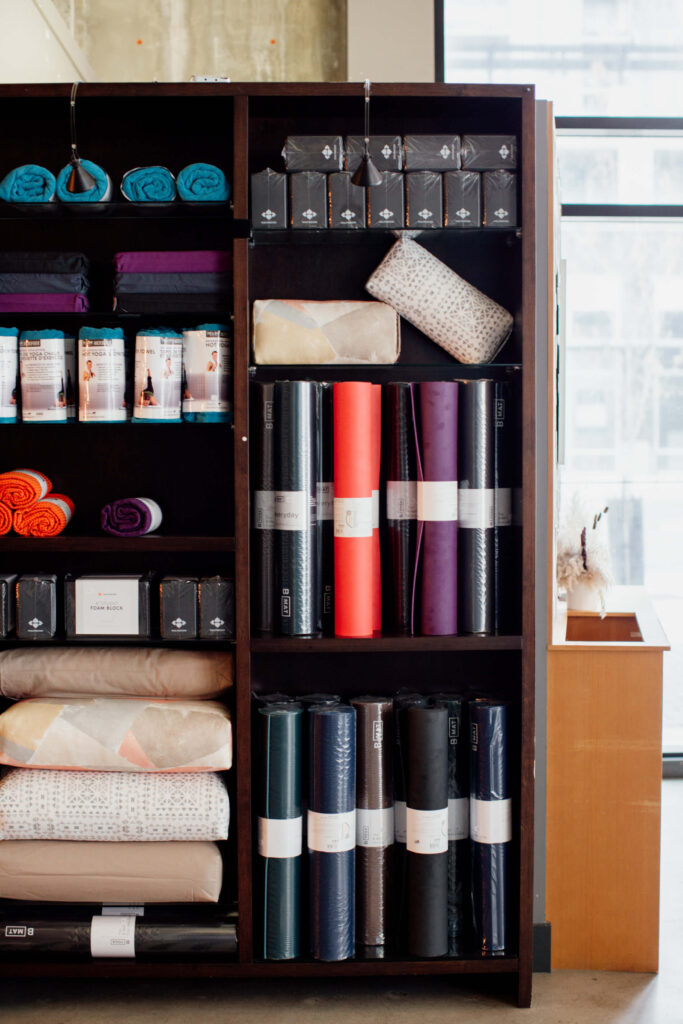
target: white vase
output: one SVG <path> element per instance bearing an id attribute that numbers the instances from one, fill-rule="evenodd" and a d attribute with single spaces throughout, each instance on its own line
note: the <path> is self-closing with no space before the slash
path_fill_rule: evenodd
<path id="1" fill-rule="evenodd" d="M 580 611 L 597 612 L 601 610 L 600 596 L 598 590 L 594 587 L 586 583 L 580 582 L 567 592 L 567 597 L 566 601 L 568 610 Z"/>

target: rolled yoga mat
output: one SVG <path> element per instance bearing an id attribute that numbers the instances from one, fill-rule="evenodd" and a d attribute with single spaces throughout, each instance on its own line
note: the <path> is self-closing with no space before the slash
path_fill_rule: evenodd
<path id="1" fill-rule="evenodd" d="M 137 202 L 170 202 L 176 198 L 177 192 L 175 178 L 167 168 L 159 165 L 132 168 L 124 174 L 121 183 L 121 192 L 127 200 Z"/>
<path id="2" fill-rule="evenodd" d="M 373 484 L 372 492 L 373 586 L 373 633 L 380 633 L 382 626 L 382 584 L 381 561 L 380 526 L 380 490 L 381 462 L 381 429 L 382 407 L 382 385 L 372 385 L 372 462 Z"/>
<path id="3" fill-rule="evenodd" d="M 122 328 L 96 328 L 84 326 L 79 331 L 79 422 L 119 422 L 127 420 L 126 388 L 127 382 L 124 332 Z"/>
<path id="4" fill-rule="evenodd" d="M 355 734 L 356 710 L 346 704 L 328 707 L 316 706 L 309 708 L 310 746 L 309 799 L 307 841 L 309 851 L 311 952 L 314 958 L 325 961 L 346 960 L 354 955 L 354 873 L 356 837 L 355 800 L 356 777 L 355 768 L 356 740 Z"/>
<path id="5" fill-rule="evenodd" d="M 448 714 L 446 708 L 410 706 L 404 710 L 407 757 L 406 789 L 407 911 L 407 950 L 413 957 L 438 957 L 448 954 Z"/>
<path id="6" fill-rule="evenodd" d="M 25 509 L 44 497 L 51 491 L 52 485 L 51 480 L 44 474 L 36 470 L 24 469 L 17 469 L 0 474 L 0 500 L 12 510 Z"/>
<path id="7" fill-rule="evenodd" d="M 161 508 L 155 500 L 147 498 L 134 497 L 132 498 L 119 499 L 104 506 L 101 511 L 101 527 L 105 532 L 115 536 L 128 537 L 142 536 L 154 532 L 161 524 L 163 516 Z"/>
<path id="8" fill-rule="evenodd" d="M 98 165 L 87 159 L 81 159 L 80 163 L 83 169 L 89 172 L 95 180 L 93 187 L 84 192 L 72 193 L 68 191 L 67 186 L 72 170 L 71 162 L 63 167 L 58 173 L 56 183 L 56 197 L 59 201 L 68 203 L 97 202 L 105 202 L 110 200 L 112 188 L 111 180 L 106 172 Z"/>
<path id="9" fill-rule="evenodd" d="M 393 917 L 394 945 L 398 944 L 405 946 L 407 923 L 406 869 L 407 864 L 406 843 L 406 798 L 407 754 L 406 721 L 402 711 L 409 706 L 427 706 L 427 698 L 419 694 L 401 691 L 393 697 L 393 773 L 394 795 L 394 833 L 395 839 L 393 853 L 394 897 Z"/>
<path id="10" fill-rule="evenodd" d="M 261 766 L 258 809 L 259 885 L 262 902 L 262 955 L 267 959 L 291 959 L 301 954 L 302 791 L 302 726 L 304 715 L 302 704 L 296 702 L 266 704 L 257 708 Z"/>
<path id="11" fill-rule="evenodd" d="M 233 373 L 232 336 L 227 324 L 202 323 L 195 328 L 183 329 L 183 369 L 182 410 L 183 420 L 204 423 L 212 422 L 231 423 L 233 418 Z"/>
<path id="12" fill-rule="evenodd" d="M 469 941 L 470 901 L 469 778 L 469 739 L 467 702 L 459 696 L 450 694 L 438 694 L 432 699 L 435 704 L 446 708 L 448 715 L 448 932 L 449 954 L 457 956 L 462 954 Z"/>
<path id="13" fill-rule="evenodd" d="M 187 165 L 179 173 L 177 179 L 178 196 L 185 201 L 214 202 L 226 202 L 230 194 L 230 186 L 223 171 L 213 164 L 198 162 Z"/>
<path id="14" fill-rule="evenodd" d="M 258 633 L 271 633 L 274 628 L 274 580 L 275 574 L 274 543 L 275 440 L 274 383 L 253 382 L 251 386 L 252 435 L 256 440 L 255 449 L 252 500 L 253 517 L 252 521 L 253 595 L 253 630 Z"/>
<path id="15" fill-rule="evenodd" d="M 385 410 L 387 463 L 386 476 L 386 512 L 388 543 L 390 592 L 388 602 L 391 630 L 405 635 L 411 633 L 411 615 L 417 532 L 417 475 L 411 392 L 412 385 L 405 382 L 392 382 L 385 386 Z"/>
<path id="16" fill-rule="evenodd" d="M 493 633 L 495 620 L 494 557 L 495 522 L 494 487 L 494 382 L 490 380 L 472 380 L 463 383 L 460 393 L 459 441 L 459 529 L 458 533 L 460 577 L 459 581 L 460 625 L 461 632 L 480 635 Z"/>
<path id="17" fill-rule="evenodd" d="M 334 383 L 334 467 L 335 635 L 351 637 L 372 637 L 374 621 L 374 583 L 373 560 L 372 492 L 374 488 L 374 462 L 371 442 L 375 417 L 375 403 L 372 383 L 350 381 Z"/>
<path id="18" fill-rule="evenodd" d="M 360 954 L 374 958 L 382 958 L 391 937 L 390 912 L 395 895 L 391 873 L 394 835 L 393 772 L 393 701 L 389 698 L 365 696 L 352 699 L 350 704 L 356 709 L 357 723 L 356 851 L 356 939 Z"/>
<path id="19" fill-rule="evenodd" d="M 494 498 L 495 512 L 494 545 L 494 631 L 498 634 L 519 632 L 521 628 L 519 621 L 519 601 L 514 599 L 521 582 L 521 527 L 513 518 L 513 498 L 516 482 L 515 475 L 522 459 L 515 459 L 514 439 L 518 434 L 515 423 L 515 398 L 512 387 L 508 382 L 496 381 L 494 385 Z"/>
<path id="20" fill-rule="evenodd" d="M 75 373 L 74 357 L 74 341 L 61 330 L 47 329 L 34 331 L 21 331 L 18 348 L 21 386 L 22 421 L 37 423 L 67 423 L 69 412 L 67 394 L 67 347 L 69 351 L 69 372 Z M 73 402 L 73 378 L 70 389 Z"/>
<path id="21" fill-rule="evenodd" d="M 14 293 L 12 294 L 0 294 L 0 312 L 17 312 L 40 313 L 48 312 L 67 313 L 77 313 L 89 311 L 89 302 L 87 296 L 82 294 L 48 293 Z"/>
<path id="22" fill-rule="evenodd" d="M 10 327 L 0 327 L 0 423 L 16 423 L 18 408 L 17 404 L 19 388 L 18 373 L 18 329 Z"/>
<path id="23" fill-rule="evenodd" d="M 417 558 L 421 559 L 419 571 L 420 631 L 426 635 L 449 635 L 458 632 L 458 441 L 458 381 L 421 382 L 414 387 L 413 395 L 418 397 L 416 423 L 418 486 L 418 525 Z"/>
<path id="24" fill-rule="evenodd" d="M 472 901 L 475 941 L 482 954 L 501 954 L 505 952 L 508 911 L 508 859 L 512 836 L 511 801 L 509 794 L 507 772 L 508 728 L 508 709 L 505 704 L 487 700 L 476 700 L 469 703 L 471 743 L 470 822 L 472 869 Z"/>
<path id="25" fill-rule="evenodd" d="M 285 635 L 309 635 L 317 632 L 319 627 L 317 521 L 316 505 L 317 483 L 317 428 L 316 424 L 317 392 L 315 383 L 308 381 L 277 381 L 275 385 L 275 478 L 274 513 L 276 585 L 275 590 L 275 619 L 278 630 Z"/>
<path id="26" fill-rule="evenodd" d="M 39 165 L 31 164 L 26 164 L 13 169 L 0 181 L 0 199 L 12 203 L 42 203 L 51 201 L 55 199 L 56 180 L 54 175 L 47 169 Z"/>
<path id="27" fill-rule="evenodd" d="M 13 521 L 14 531 L 21 536 L 30 537 L 49 537 L 56 536 L 64 530 L 71 520 L 74 510 L 74 502 L 65 495 L 52 492 L 29 507 L 15 511 Z"/>
<path id="28" fill-rule="evenodd" d="M 318 385 L 318 465 L 317 510 L 319 575 L 320 625 L 324 633 L 332 634 L 334 630 L 334 466 L 333 443 L 333 384 L 321 381 Z"/>

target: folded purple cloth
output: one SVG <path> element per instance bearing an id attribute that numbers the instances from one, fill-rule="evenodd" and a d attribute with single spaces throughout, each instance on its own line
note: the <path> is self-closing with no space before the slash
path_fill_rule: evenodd
<path id="1" fill-rule="evenodd" d="M 84 312 L 89 310 L 88 298 L 80 294 L 28 294 L 17 293 L 13 294 L 0 294 L 0 312 Z"/>
<path id="2" fill-rule="evenodd" d="M 162 521 L 162 513 L 160 507 L 153 499 L 133 497 L 134 498 L 120 499 L 105 505 L 101 511 L 101 526 L 104 531 L 115 536 L 132 537 L 145 535 L 157 529 Z"/>
<path id="3" fill-rule="evenodd" d="M 152 273 L 205 272 L 229 272 L 232 268 L 232 257 L 230 251 L 208 250 L 191 250 L 189 251 L 154 251 L 122 252 L 116 253 L 114 258 L 115 268 L 118 273 L 142 272 Z"/>

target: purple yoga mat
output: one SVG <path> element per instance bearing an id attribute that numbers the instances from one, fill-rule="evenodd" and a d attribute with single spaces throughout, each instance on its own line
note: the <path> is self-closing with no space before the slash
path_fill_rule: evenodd
<path id="1" fill-rule="evenodd" d="M 414 628 L 415 601 L 418 590 L 420 597 L 420 632 L 425 635 L 448 635 L 457 633 L 457 545 L 458 533 L 457 510 L 457 457 L 458 383 L 454 381 L 422 382 L 413 386 L 413 407 L 418 459 L 418 535 L 413 593 L 413 632 Z"/>
<path id="2" fill-rule="evenodd" d="M 44 312 L 84 312 L 89 310 L 89 303 L 87 297 L 81 294 L 20 294 L 0 294 L 0 312 L 33 312 L 37 313 Z"/>
<path id="3" fill-rule="evenodd" d="M 162 511 L 156 502 L 148 498 L 134 498 L 120 499 L 104 506 L 101 512 L 101 526 L 104 531 L 115 536 L 131 537 L 142 536 L 158 528 L 162 520 Z"/>
<path id="4" fill-rule="evenodd" d="M 199 272 L 229 272 L 232 268 L 232 259 L 230 251 L 208 250 L 192 250 L 188 251 L 145 251 L 116 253 L 114 260 L 116 273 L 166 273 Z"/>

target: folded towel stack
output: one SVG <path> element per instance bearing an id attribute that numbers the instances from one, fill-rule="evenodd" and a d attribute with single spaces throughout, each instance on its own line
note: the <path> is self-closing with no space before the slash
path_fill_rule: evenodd
<path id="1" fill-rule="evenodd" d="M 193 313 L 226 312 L 230 309 L 232 284 L 231 271 L 231 255 L 228 251 L 206 250 L 187 251 L 149 251 L 117 253 L 115 257 L 115 290 L 114 307 L 117 311 L 131 313 L 165 313 L 184 312 Z"/>
<path id="2" fill-rule="evenodd" d="M 70 252 L 2 252 L 0 256 L 0 312 L 53 312 L 76 313 L 88 310 L 89 272 L 89 261 L 83 254 Z"/>
<path id="3" fill-rule="evenodd" d="M 74 511 L 74 504 L 70 498 L 65 495 L 52 492 L 52 483 L 44 474 L 35 470 L 19 469 L 0 474 L 0 534 L 8 533 L 12 525 L 16 533 L 28 537 L 51 537 L 60 534 L 69 523 Z M 7 526 L 9 516 L 11 522 Z"/>

